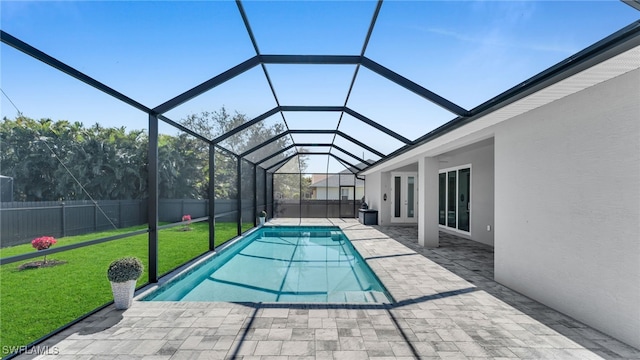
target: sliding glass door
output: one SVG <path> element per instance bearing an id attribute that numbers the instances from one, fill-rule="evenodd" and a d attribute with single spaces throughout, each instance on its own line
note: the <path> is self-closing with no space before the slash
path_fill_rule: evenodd
<path id="1" fill-rule="evenodd" d="M 446 225 L 446 207 L 447 191 L 446 193 L 447 185 L 446 179 L 447 173 L 440 173 L 439 176 L 439 225 Z"/>
<path id="2" fill-rule="evenodd" d="M 439 177 L 439 224 L 446 227 L 466 232 L 470 232 L 471 206 L 471 169 L 470 164 L 462 167 L 440 170 Z"/>

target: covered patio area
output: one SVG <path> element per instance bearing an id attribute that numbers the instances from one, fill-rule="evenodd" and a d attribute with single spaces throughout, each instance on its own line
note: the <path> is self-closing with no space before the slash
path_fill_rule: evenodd
<path id="1" fill-rule="evenodd" d="M 42 343 L 38 348 L 68 359 L 128 358 L 141 359 L 377 359 L 455 359 L 488 358 L 519 359 L 535 358 L 556 359 L 639 359 L 639 351 L 493 281 L 493 251 L 491 247 L 442 233 L 438 249 L 425 249 L 417 244 L 417 229 L 410 227 L 365 226 L 352 219 L 281 219 L 271 220 L 276 225 L 335 225 L 341 228 L 386 287 L 396 302 L 386 305 L 246 303 L 152 302 L 135 301 L 130 309 L 122 312 L 109 307 Z M 32 353 L 19 356 L 23 359 L 37 357 Z"/>

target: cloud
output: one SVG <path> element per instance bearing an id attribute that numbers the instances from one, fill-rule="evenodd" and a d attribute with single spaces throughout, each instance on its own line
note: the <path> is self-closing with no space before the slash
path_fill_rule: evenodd
<path id="1" fill-rule="evenodd" d="M 427 27 L 415 25 L 414 30 L 439 36 L 478 46 L 531 51 L 570 55 L 580 49 L 566 40 L 563 44 L 562 38 L 569 34 L 540 35 L 536 38 L 531 36 L 539 31 L 533 32 L 529 29 L 539 29 L 543 30 L 550 25 L 547 21 L 544 11 L 533 1 L 494 1 L 478 0 L 467 3 L 467 7 L 461 7 L 460 18 L 458 22 L 442 23 L 438 25 Z"/>
<path id="2" fill-rule="evenodd" d="M 451 38 L 459 41 L 477 45 L 518 49 L 524 49 L 545 52 L 550 52 L 570 55 L 578 51 L 574 46 L 570 46 L 550 43 L 535 43 L 524 41 L 516 41 L 509 39 L 505 36 L 499 35 L 504 32 L 499 29 L 494 29 L 493 31 L 482 34 L 471 34 L 440 28 L 425 28 L 415 27 L 416 30 Z"/>

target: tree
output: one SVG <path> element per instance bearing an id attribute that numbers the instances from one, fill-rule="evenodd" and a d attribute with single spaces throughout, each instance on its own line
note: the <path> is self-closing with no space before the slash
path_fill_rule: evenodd
<path id="1" fill-rule="evenodd" d="M 278 123 L 268 127 L 263 120 L 227 138 L 220 143 L 221 147 L 230 150 L 230 152 L 217 148 L 215 154 L 215 192 L 216 198 L 237 198 L 237 193 L 236 185 L 237 163 L 236 155 L 241 153 L 269 140 L 285 131 L 285 125 Z M 199 114 L 193 114 L 188 116 L 180 122 L 184 126 L 202 135 L 211 140 L 234 129 L 250 120 L 246 115 L 236 112 L 232 115 L 223 107 L 219 110 L 211 112 L 206 111 Z M 290 142 L 290 137 L 284 136 L 261 148 L 254 160 L 256 161 L 287 146 Z M 200 155 L 202 163 L 209 163 L 203 159 L 208 156 L 208 144 L 192 138 L 191 143 Z M 206 193 L 201 195 L 206 198 Z M 278 158 L 284 158 L 283 154 Z"/>
<path id="2" fill-rule="evenodd" d="M 147 136 L 140 130 L 126 132 L 125 128 L 105 128 L 97 124 L 88 129 L 78 122 L 73 123 L 63 120 L 55 122 L 50 119 L 34 120 L 20 115 L 14 120 L 4 118 L 0 126 L 0 162 L 2 173 L 14 178 L 14 200 L 21 201 L 81 200 L 91 197 L 95 199 L 134 199 L 146 196 L 147 188 L 146 176 L 147 160 Z"/>
<path id="3" fill-rule="evenodd" d="M 87 129 L 82 128 L 77 137 L 71 141 L 64 142 L 70 147 L 63 162 L 65 166 L 59 167 L 56 172 L 56 178 L 65 180 L 58 183 L 60 187 L 59 192 L 66 198 L 83 198 L 83 191 L 71 176 L 81 176 L 84 190 L 96 199 L 136 199 L 145 197 L 147 190 L 147 153 L 148 139 L 142 130 L 135 130 L 127 132 L 124 127 L 114 128 L 106 128 L 96 124 Z M 66 189 L 74 189 L 73 194 Z"/>
<path id="4" fill-rule="evenodd" d="M 162 198 L 198 199 L 207 198 L 208 176 L 208 152 L 202 152 L 198 150 L 198 143 L 203 142 L 185 133 L 182 133 L 177 136 L 162 134 L 159 137 L 158 151 L 159 171 L 159 197 Z"/>
<path id="5" fill-rule="evenodd" d="M 0 126 L 0 173 L 14 178 L 14 200 L 21 201 L 85 200 L 90 197 L 96 200 L 125 199 L 145 199 L 148 195 L 148 136 L 144 130 L 128 130 L 124 127 L 104 127 L 98 124 L 86 128 L 81 122 L 55 121 L 48 119 L 35 120 L 20 115 L 13 120 L 4 118 Z M 159 197 L 164 198 L 178 198 L 201 199 L 208 198 L 209 143 L 183 132 L 178 134 L 160 134 L 158 139 L 159 183 Z M 262 121 L 222 141 L 215 153 L 215 193 L 217 198 L 237 198 L 237 155 L 285 131 L 284 124 L 268 126 Z M 249 121 L 245 115 L 235 112 L 232 116 L 224 107 L 217 111 L 189 115 L 180 123 L 211 140 Z M 284 136 L 257 151 L 256 160 L 281 149 L 289 144 L 289 137 Z"/>

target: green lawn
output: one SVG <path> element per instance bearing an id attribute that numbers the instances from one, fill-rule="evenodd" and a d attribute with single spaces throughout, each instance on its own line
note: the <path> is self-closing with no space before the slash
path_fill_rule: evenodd
<path id="1" fill-rule="evenodd" d="M 68 262 L 58 266 L 19 271 L 18 268 L 21 264 L 41 259 L 37 258 L 0 266 L 0 348 L 25 345 L 90 311 L 112 300 L 110 285 L 106 277 L 107 268 L 110 262 L 122 256 L 138 256 L 145 265 L 145 272 L 148 265 L 147 233 L 96 245 L 49 255 L 46 260 L 54 259 Z M 204 222 L 190 224 L 192 231 L 182 231 L 180 226 L 159 231 L 159 273 L 163 274 L 208 250 L 208 224 Z M 147 226 L 138 226 L 125 229 L 61 238 L 55 246 L 61 246 L 145 228 Z M 216 246 L 234 237 L 237 231 L 235 223 L 216 223 Z M 0 250 L 0 258 L 35 251 L 29 243 Z M 146 271 L 137 284 L 141 285 L 149 281 Z M 243 224 L 243 231 L 251 228 L 253 224 Z M 2 353 L 3 357 L 9 354 Z"/>

